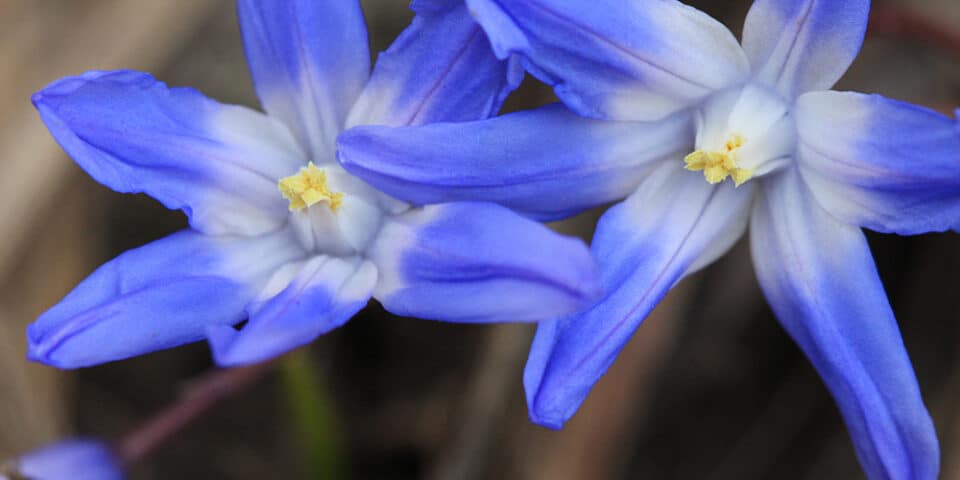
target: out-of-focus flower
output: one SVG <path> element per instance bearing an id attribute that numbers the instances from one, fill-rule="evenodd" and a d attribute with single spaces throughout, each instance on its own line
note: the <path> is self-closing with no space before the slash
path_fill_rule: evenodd
<path id="1" fill-rule="evenodd" d="M 599 281 L 595 265 L 582 241 L 557 236 L 543 226 L 494 203 L 456 202 L 420 207 L 391 198 L 344 171 L 335 160 L 335 137 L 344 129 L 363 124 L 409 125 L 485 118 L 493 114 L 523 75 L 515 62 L 496 59 L 482 30 L 459 2 L 417 1 L 415 21 L 380 57 L 371 75 L 366 30 L 358 1 L 242 0 L 238 4 L 244 43 L 258 95 L 268 116 L 243 107 L 219 104 L 188 88 L 168 88 L 148 74 L 130 71 L 92 72 L 54 82 L 32 98 L 55 139 L 91 177 L 119 192 L 143 192 L 188 215 L 191 228 L 126 253 L 105 264 L 28 328 L 29 357 L 62 368 L 87 366 L 208 338 L 219 365 L 235 365 L 261 361 L 295 348 L 344 323 L 373 297 L 395 314 L 458 322 L 534 321 L 579 310 L 597 298 Z"/>
<path id="2" fill-rule="evenodd" d="M 927 479 L 936 477 L 940 462 L 935 432 L 861 228 L 906 235 L 954 229 L 960 224 L 960 138 L 954 120 L 927 109 L 874 95 L 828 91 L 852 63 L 862 44 L 869 11 L 868 0 L 757 0 L 747 18 L 742 46 L 724 26 L 702 12 L 672 0 L 466 0 L 502 58 L 518 54 L 531 73 L 550 84 L 574 113 L 558 105 L 483 121 L 409 128 L 363 127 L 341 136 L 340 161 L 345 167 L 389 194 L 408 201 L 492 200 L 541 219 L 558 218 L 626 197 L 601 218 L 591 248 L 601 267 L 606 296 L 589 310 L 539 325 L 524 377 L 531 420 L 556 429 L 570 418 L 646 316 L 674 284 L 722 255 L 750 226 L 752 254 L 760 284 L 782 324 L 811 360 L 834 396 L 851 433 L 861 463 L 871 478 Z M 728 285 L 726 294 L 736 296 L 739 286 Z"/>
<path id="3" fill-rule="evenodd" d="M 17 459 L 0 465 L 0 480 L 119 480 L 123 478 L 119 465 L 110 450 L 103 444 L 93 440 L 75 439 L 52 444 L 24 455 Z"/>

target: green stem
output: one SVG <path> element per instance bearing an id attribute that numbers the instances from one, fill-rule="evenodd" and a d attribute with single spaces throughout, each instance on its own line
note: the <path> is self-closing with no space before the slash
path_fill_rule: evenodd
<path id="1" fill-rule="evenodd" d="M 309 477 L 315 479 L 337 479 L 344 478 L 341 450 L 334 407 L 321 373 L 305 349 L 300 349 L 283 359 L 280 370 L 284 389 L 290 411 L 290 418 L 296 431 L 304 459 L 304 466 Z"/>

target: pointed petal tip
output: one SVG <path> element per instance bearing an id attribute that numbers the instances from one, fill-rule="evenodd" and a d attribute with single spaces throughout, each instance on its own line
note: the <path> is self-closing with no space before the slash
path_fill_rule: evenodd
<path id="1" fill-rule="evenodd" d="M 115 70 L 111 71 L 91 70 L 78 75 L 64 77 L 55 80 L 42 89 L 36 92 L 31 96 L 31 100 L 34 105 L 65 96 L 75 92 L 95 81 L 110 77 L 118 82 L 131 83 L 135 80 L 144 81 L 150 84 L 157 82 L 165 86 L 162 82 L 158 82 L 151 74 L 132 70 Z"/>
<path id="2" fill-rule="evenodd" d="M 90 366 L 84 363 L 74 362 L 54 355 L 56 352 L 45 346 L 30 344 L 26 355 L 26 359 L 33 362 L 42 364 L 51 367 L 63 370 L 72 370 Z"/>
<path id="3" fill-rule="evenodd" d="M 313 342 L 317 337 L 341 326 L 367 305 L 377 281 L 377 271 L 373 264 L 358 258 L 349 259 L 320 255 L 303 262 L 295 262 L 276 272 L 259 297 L 246 306 L 248 322 L 239 329 L 226 325 L 215 325 L 206 327 L 206 336 L 216 363 L 223 367 L 247 365 L 274 359 Z"/>
<path id="4" fill-rule="evenodd" d="M 55 98 L 61 96 L 67 95 L 77 90 L 89 82 L 87 73 L 82 75 L 65 77 L 55 80 L 33 95 L 32 100 L 36 103 L 48 98 Z"/>
<path id="5" fill-rule="evenodd" d="M 566 388 L 570 386 L 544 383 L 551 381 L 541 376 L 538 380 L 530 383 L 527 376 L 530 372 L 531 363 L 532 359 L 528 359 L 525 375 L 525 387 L 527 394 L 528 417 L 533 424 L 557 431 L 562 430 L 567 422 L 575 415 L 589 392 L 588 388 L 578 395 L 571 395 L 572 392 Z"/>
<path id="6" fill-rule="evenodd" d="M 535 408 L 531 407 L 528 412 L 528 416 L 531 422 L 537 425 L 551 430 L 558 431 L 562 430 L 567 419 L 561 419 L 557 417 L 548 415 L 541 415 L 535 412 Z"/>
<path id="7" fill-rule="evenodd" d="M 66 328 L 51 332 L 42 336 L 29 333 L 34 325 L 29 325 L 28 330 L 26 360 L 62 370 L 73 370 L 93 366 L 99 363 L 111 362 L 122 358 L 112 358 L 94 361 L 90 360 L 97 356 L 88 352 L 68 351 L 61 349 L 62 344 L 69 341 L 72 334 L 65 332 Z"/>
<path id="8" fill-rule="evenodd" d="M 44 89 L 36 92 L 31 95 L 31 103 L 35 108 L 39 109 L 41 104 L 43 103 L 46 97 Z"/>
<path id="9" fill-rule="evenodd" d="M 27 349 L 26 356 L 27 360 L 39 363 L 50 364 L 49 357 L 49 348 L 38 340 L 33 339 L 29 335 L 29 330 L 28 328 Z"/>
<path id="10" fill-rule="evenodd" d="M 589 254 L 589 250 L 585 243 L 581 242 L 585 250 L 588 260 L 584 262 L 582 282 L 577 285 L 574 293 L 577 299 L 581 304 L 583 309 L 588 308 L 604 297 L 606 291 L 602 284 L 600 268 Z"/>
<path id="11" fill-rule="evenodd" d="M 35 322 L 29 325 L 26 330 L 27 342 L 26 358 L 30 361 L 65 370 L 88 366 L 57 354 L 60 346 L 72 334 L 67 330 L 76 329 L 75 325 L 68 324 L 59 329 L 42 331 L 37 322 L 42 321 L 47 314 L 45 313 L 38 318 Z"/>
<path id="12" fill-rule="evenodd" d="M 239 332 L 231 326 L 221 325 L 211 325 L 206 328 L 206 334 L 210 350 L 215 364 L 221 367 L 228 367 L 237 366 L 238 362 L 230 354 L 232 345 L 236 342 Z"/>
<path id="13" fill-rule="evenodd" d="M 185 230 L 123 254 L 101 266 L 58 303 L 37 318 L 26 330 L 27 359 L 64 369 L 80 368 L 119 360 L 202 340 L 207 326 L 212 324 L 231 325 L 243 320 L 243 309 L 276 266 L 300 255 L 299 247 L 291 248 L 285 234 L 253 238 L 214 238 Z"/>
<path id="14" fill-rule="evenodd" d="M 59 368 L 64 368 L 57 365 L 55 365 L 53 361 L 48 356 L 45 348 L 41 345 L 30 342 L 28 344 L 26 355 L 26 359 L 30 361 L 47 365 Z"/>
<path id="15" fill-rule="evenodd" d="M 121 480 L 123 476 L 122 467 L 118 459 L 108 445 L 95 439 L 81 437 L 66 440 L 44 446 L 23 455 L 8 466 L 14 471 L 9 473 L 12 478 L 51 479 L 69 478 L 76 480 Z M 8 478 L 4 473 L 0 473 L 0 478 Z M 0 468 L 3 472 L 7 472 L 8 468 Z"/>
<path id="16" fill-rule="evenodd" d="M 66 95 L 80 88 L 86 82 L 81 76 L 72 76 L 58 79 L 52 82 L 40 90 L 34 93 L 31 97 L 31 103 L 38 108 L 42 104 L 47 104 L 59 97 Z"/>
<path id="17" fill-rule="evenodd" d="M 358 140 L 361 136 L 357 130 L 363 127 L 353 127 L 339 134 L 336 139 L 336 151 L 335 156 L 338 163 L 346 170 L 352 174 L 356 170 L 362 170 L 363 166 L 354 160 L 354 156 L 346 153 L 351 149 L 358 148 Z"/>
<path id="18" fill-rule="evenodd" d="M 272 360 L 289 352 L 275 349 L 256 348 L 249 339 L 245 341 L 240 331 L 231 326 L 219 325 L 212 325 L 207 328 L 207 339 L 214 362 L 219 368 L 230 368 L 243 367 Z M 298 347 L 292 347 L 290 351 Z"/>
<path id="19" fill-rule="evenodd" d="M 80 77 L 64 77 L 51 83 L 31 96 L 31 102 L 37 110 L 42 110 L 44 107 L 55 108 L 62 98 L 74 92 L 82 87 L 87 81 Z"/>

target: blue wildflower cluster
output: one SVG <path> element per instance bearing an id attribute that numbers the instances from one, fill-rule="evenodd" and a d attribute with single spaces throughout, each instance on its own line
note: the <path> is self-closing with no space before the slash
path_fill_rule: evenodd
<path id="1" fill-rule="evenodd" d="M 861 49 L 870 8 L 869 0 L 756 0 L 747 16 L 742 41 L 710 16 L 674 0 L 413 0 L 414 21 L 369 70 L 366 32 L 358 1 L 239 0 L 238 10 L 247 58 L 264 112 L 214 102 L 193 89 L 168 87 L 144 72 L 98 71 L 56 81 L 32 98 L 55 139 L 92 178 L 121 193 L 143 192 L 189 216 L 190 228 L 119 256 L 101 267 L 28 328 L 29 358 L 65 369 L 93 365 L 206 339 L 219 366 L 243 365 L 277 357 L 341 325 L 374 298 L 395 314 L 455 322 L 539 321 L 523 379 L 532 422 L 558 429 L 571 417 L 640 324 L 674 284 L 722 256 L 748 230 L 757 278 L 778 319 L 821 374 L 849 428 L 860 461 L 869 478 L 932 479 L 939 473 L 938 441 L 862 229 L 907 235 L 960 228 L 960 133 L 953 118 L 880 96 L 831 90 Z M 519 85 L 525 71 L 553 87 L 561 103 L 496 117 L 506 96 Z M 616 201 L 600 220 L 591 247 L 554 233 L 540 224 Z"/>

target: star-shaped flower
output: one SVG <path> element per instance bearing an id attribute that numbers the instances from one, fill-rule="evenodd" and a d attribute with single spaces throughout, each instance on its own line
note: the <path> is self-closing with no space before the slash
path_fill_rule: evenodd
<path id="1" fill-rule="evenodd" d="M 591 248 L 601 267 L 606 296 L 589 310 L 539 325 L 524 377 L 531 419 L 556 429 L 569 419 L 646 316 L 673 285 L 721 256 L 749 227 L 753 258 L 759 282 L 781 323 L 808 356 L 831 391 L 850 430 L 861 463 L 871 478 L 931 479 L 938 473 L 939 455 L 934 429 L 861 228 L 904 235 L 955 229 L 960 223 L 960 132 L 954 120 L 927 109 L 874 95 L 829 91 L 853 61 L 861 47 L 869 13 L 869 0 L 756 0 L 747 18 L 741 45 L 726 27 L 699 11 L 674 0 L 466 0 L 501 58 L 518 55 L 531 73 L 555 87 L 556 94 L 574 113 L 557 105 L 483 121 L 409 128 L 363 127 L 340 137 L 340 161 L 348 169 L 398 198 L 421 203 L 470 199 L 498 201 L 540 219 L 555 219 L 626 197 L 601 218 Z"/>
<path id="2" fill-rule="evenodd" d="M 218 104 L 190 88 L 168 88 L 148 74 L 129 71 L 93 72 L 57 81 L 34 96 L 33 101 L 57 141 L 93 178 L 119 192 L 143 192 L 188 215 L 191 228 L 124 254 L 102 266 L 28 328 L 30 358 L 64 368 L 82 367 L 208 338 L 219 365 L 236 365 L 264 360 L 295 348 L 344 323 L 373 297 L 395 314 L 458 322 L 534 321 L 576 311 L 595 299 L 599 290 L 595 265 L 582 241 L 561 237 L 497 204 L 482 202 L 453 202 L 424 206 L 391 198 L 343 170 L 336 162 L 335 137 L 345 129 L 362 124 L 407 125 L 486 118 L 494 113 L 523 75 L 515 62 L 496 59 L 482 30 L 459 2 L 418 1 L 415 21 L 379 59 L 371 75 L 364 19 L 357 0 L 239 1 L 240 24 L 256 90 L 267 115 L 243 107 Z"/>

